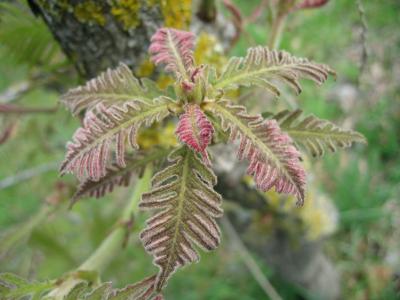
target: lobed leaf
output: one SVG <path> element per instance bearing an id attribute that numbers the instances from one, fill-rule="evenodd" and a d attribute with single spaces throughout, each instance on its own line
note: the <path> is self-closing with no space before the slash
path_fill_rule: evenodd
<path id="1" fill-rule="evenodd" d="M 94 181 L 98 181 L 102 177 L 106 176 L 106 166 L 109 156 L 112 143 L 114 144 L 117 165 L 123 168 L 126 164 L 124 159 L 126 143 L 127 139 L 132 149 L 138 149 L 138 145 L 136 140 L 138 130 L 142 125 L 147 126 L 151 125 L 155 121 L 160 121 L 164 118 L 169 115 L 168 105 L 172 100 L 166 97 L 160 98 L 151 103 L 147 103 L 132 101 L 117 104 L 107 107 L 100 103 L 96 107 L 94 111 L 90 111 L 85 116 L 83 126 L 76 131 L 73 137 L 73 142 L 67 143 L 67 151 L 65 159 L 60 167 L 60 171 L 62 175 L 68 172 L 73 173 L 82 181 L 88 178 Z"/>
<path id="2" fill-rule="evenodd" d="M 165 70 L 173 72 L 180 76 L 186 77 L 189 73 L 189 69 L 193 66 L 194 62 L 193 53 L 194 43 L 195 37 L 193 33 L 169 28 L 161 28 L 151 37 L 151 44 L 148 51 L 152 54 L 151 60 L 156 64 L 165 64 Z"/>
<path id="3" fill-rule="evenodd" d="M 216 80 L 213 86 L 217 89 L 226 89 L 235 88 L 239 86 L 256 86 L 263 87 L 277 96 L 281 93 L 278 87 L 274 84 L 272 80 L 277 80 L 286 83 L 298 93 L 302 92 L 299 80 L 301 78 L 307 78 L 321 85 L 327 79 L 329 74 L 335 74 L 327 65 L 315 63 L 304 58 L 298 58 L 284 51 L 271 50 L 265 47 L 258 46 L 258 47 L 248 49 L 246 57 L 232 57 L 228 62 L 221 74 Z"/>
<path id="4" fill-rule="evenodd" d="M 210 144 L 214 130 L 212 125 L 203 112 L 197 104 L 187 104 L 185 107 L 185 111 L 180 117 L 179 122 L 177 126 L 176 133 L 180 141 L 184 143 L 197 152 L 201 154 L 205 163 L 210 164 L 210 162 L 206 148 Z"/>
<path id="5" fill-rule="evenodd" d="M 168 159 L 172 164 L 153 176 L 152 183 L 152 188 L 150 192 L 143 194 L 139 207 L 143 209 L 162 210 L 147 221 L 147 226 L 142 232 L 140 236 L 146 250 L 154 256 L 154 262 L 160 269 L 156 279 L 155 286 L 156 291 L 160 291 L 166 284 L 171 275 L 179 268 L 199 260 L 199 256 L 194 244 L 205 250 L 214 250 L 220 243 L 220 231 L 214 218 L 222 217 L 221 196 L 212 189 L 216 182 L 216 178 L 211 169 L 202 163 L 194 151 L 186 146 L 182 147 L 172 152 Z"/>
<path id="6" fill-rule="evenodd" d="M 285 110 L 271 117 L 278 121 L 282 130 L 286 132 L 295 142 L 296 144 L 301 145 L 314 157 L 322 156 L 327 148 L 334 153 L 339 148 L 343 148 L 350 147 L 353 142 L 358 142 L 365 143 L 366 141 L 365 137 L 361 134 L 355 131 L 342 129 L 331 122 L 326 120 L 320 119 L 313 115 L 302 118 L 302 111 L 300 110 L 291 111 Z"/>
<path id="7" fill-rule="evenodd" d="M 145 166 L 150 162 L 154 162 L 163 159 L 168 155 L 169 151 L 168 149 L 160 148 L 151 151 L 147 153 L 143 152 L 135 153 L 135 156 L 128 159 L 126 159 L 126 167 L 121 167 L 116 163 L 114 163 L 110 166 L 106 168 L 106 175 L 98 181 L 87 179 L 80 184 L 71 201 L 71 206 L 81 198 L 87 196 L 98 198 L 102 197 L 106 194 L 112 192 L 115 186 L 128 186 L 131 181 L 133 173 L 140 174 Z"/>
<path id="8" fill-rule="evenodd" d="M 265 120 L 259 115 L 249 115 L 245 107 L 232 104 L 225 100 L 215 103 L 215 102 L 207 104 L 207 109 L 213 112 L 213 114 L 219 118 L 221 127 L 224 132 L 229 132 L 231 141 L 239 140 L 238 158 L 241 160 L 245 158 L 249 161 L 248 174 L 253 176 L 257 186 L 261 191 L 266 191 L 274 187 L 277 192 L 294 194 L 297 197 L 299 206 L 303 204 L 305 193 L 305 172 L 301 165 L 299 160 L 300 154 L 292 144 L 290 137 L 281 131 L 278 124 L 275 120 Z"/>
<path id="9" fill-rule="evenodd" d="M 101 103 L 105 106 L 109 106 L 113 104 L 129 101 L 142 101 L 150 104 L 154 99 L 162 95 L 162 93 L 159 89 L 155 88 L 155 84 L 151 80 L 147 79 L 142 81 L 142 85 L 135 77 L 127 65 L 122 63 L 115 69 L 109 69 L 101 74 L 97 77 L 88 81 L 85 85 L 72 89 L 62 96 L 61 100 L 72 112 L 75 115 L 82 111 L 82 110 L 94 108 L 97 104 Z"/>

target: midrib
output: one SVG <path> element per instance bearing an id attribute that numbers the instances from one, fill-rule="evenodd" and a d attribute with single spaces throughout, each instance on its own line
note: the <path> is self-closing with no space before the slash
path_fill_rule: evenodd
<path id="1" fill-rule="evenodd" d="M 127 121 L 114 128 L 105 134 L 100 137 L 102 138 L 97 139 L 92 143 L 85 147 L 83 150 L 79 151 L 81 153 L 85 153 L 89 150 L 93 148 L 94 145 L 98 144 L 102 141 L 112 136 L 122 129 L 131 125 L 131 124 L 136 122 L 141 119 L 145 119 L 148 115 L 156 114 L 159 110 L 160 112 L 168 107 L 165 103 L 164 105 L 155 107 L 155 108 L 130 119 Z M 81 155 L 77 155 L 71 162 L 78 158 Z"/>
<path id="2" fill-rule="evenodd" d="M 271 156 L 277 166 L 281 164 L 279 160 L 280 159 L 277 159 L 275 155 L 264 143 L 260 142 L 258 138 L 248 127 L 243 124 L 241 120 L 240 120 L 234 116 L 227 110 L 221 106 L 217 104 L 215 104 L 217 108 L 218 107 L 222 113 L 226 114 L 232 123 L 238 125 L 242 132 L 246 133 L 246 136 L 249 137 L 256 144 Z M 286 178 L 289 179 L 292 184 L 297 187 L 297 186 L 293 181 L 291 177 L 286 170 L 286 168 L 280 168 L 280 170 L 284 173 Z M 236 121 L 238 120 L 239 122 Z"/>
<path id="3" fill-rule="evenodd" d="M 239 74 L 221 81 L 218 83 L 216 83 L 215 87 L 216 89 L 221 88 L 223 88 L 228 82 L 228 84 L 239 81 L 243 78 L 250 77 L 261 74 L 265 72 L 269 72 L 279 70 L 279 69 L 289 67 L 293 65 L 294 64 L 289 64 L 291 65 L 281 65 L 272 67 L 262 68 L 258 70 L 247 72 L 239 73 Z"/>
<path id="4" fill-rule="evenodd" d="M 188 150 L 186 150 L 186 153 L 184 161 L 181 179 L 181 186 L 179 194 L 178 203 L 179 201 L 178 208 L 177 221 L 175 226 L 175 230 L 172 241 L 172 245 L 169 252 L 168 259 L 165 270 L 170 268 L 170 265 L 173 253 L 176 253 L 176 248 L 175 250 L 180 223 L 182 222 L 181 218 L 183 210 L 184 198 L 184 196 L 186 192 L 186 182 L 188 174 L 188 164 L 190 153 L 189 155 Z"/>

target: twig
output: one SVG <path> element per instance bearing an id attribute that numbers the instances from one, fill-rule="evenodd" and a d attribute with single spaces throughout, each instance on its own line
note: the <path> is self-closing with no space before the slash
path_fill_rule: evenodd
<path id="1" fill-rule="evenodd" d="M 245 18 L 244 23 L 246 25 L 250 23 L 254 23 L 262 14 L 264 10 L 268 7 L 270 0 L 263 0 L 254 10 L 249 17 Z"/>
<path id="2" fill-rule="evenodd" d="M 12 85 L 4 91 L 4 92 L 0 94 L 0 103 L 2 103 L 11 102 L 20 97 L 31 89 L 32 85 L 32 81 L 23 81 Z"/>
<path id="3" fill-rule="evenodd" d="M 53 107 L 25 107 L 17 105 L 11 104 L 0 104 L 0 114 L 19 114 L 40 113 L 53 113 L 57 111 L 58 107 L 58 104 Z"/>
<path id="4" fill-rule="evenodd" d="M 239 253 L 244 263 L 249 270 L 252 275 L 267 295 L 271 300 L 283 300 L 276 291 L 272 285 L 262 272 L 257 264 L 245 246 L 236 232 L 233 226 L 227 217 L 222 218 L 222 225 L 225 231 L 228 235 L 235 247 Z"/>
<path id="5" fill-rule="evenodd" d="M 0 180 L 0 190 L 4 189 L 17 184 L 21 182 L 25 181 L 31 178 L 50 171 L 56 170 L 58 167 L 58 162 L 51 162 L 53 163 L 48 163 L 37 166 L 20 172 L 15 175 Z"/>
<path id="6" fill-rule="evenodd" d="M 234 45 L 238 42 L 243 31 L 243 19 L 239 9 L 237 8 L 231 0 L 223 0 L 223 3 L 226 8 L 232 15 L 232 20 L 236 30 L 235 35 L 231 41 L 230 45 L 230 49 L 232 49 Z"/>
<path id="7" fill-rule="evenodd" d="M 361 24 L 361 38 L 362 50 L 360 64 L 359 68 L 358 85 L 360 85 L 361 78 L 363 74 L 367 64 L 368 60 L 368 56 L 367 39 L 368 28 L 366 18 L 365 10 L 363 5 L 362 0 L 357 0 L 356 3 L 360 18 Z"/>

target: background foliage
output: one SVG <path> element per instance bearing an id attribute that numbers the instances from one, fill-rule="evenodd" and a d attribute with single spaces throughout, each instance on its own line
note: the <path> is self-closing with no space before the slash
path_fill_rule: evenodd
<path id="1" fill-rule="evenodd" d="M 360 39 L 361 26 L 359 12 L 354 1 L 335 0 L 322 9 L 299 13 L 290 17 L 280 47 L 298 55 L 324 62 L 335 68 L 338 74 L 337 82 L 331 80 L 319 89 L 313 88 L 311 83 L 304 82 L 303 93 L 297 98 L 305 112 L 352 127 L 365 135 L 369 143 L 368 147 L 356 147 L 351 150 L 327 156 L 321 161 L 311 160 L 318 187 L 331 197 L 339 212 L 338 231 L 325 242 L 325 249 L 342 273 L 343 298 L 348 299 L 396 299 L 399 290 L 400 262 L 399 230 L 400 206 L 398 200 L 400 192 L 400 101 L 399 66 L 400 34 L 397 29 L 400 21 L 400 4 L 396 1 L 364 1 L 368 30 L 367 46 L 369 51 L 368 63 L 362 75 L 358 65 L 363 45 Z M 31 224 L 43 218 L 42 201 L 56 202 L 71 194 L 74 183 L 71 176 L 60 181 L 56 169 L 63 156 L 65 143 L 80 124 L 62 108 L 51 114 L 30 114 L 16 120 L 11 139 L 0 146 L 0 241 L 0 271 L 8 271 L 39 280 L 57 277 L 80 264 L 83 258 L 89 256 L 111 228 L 131 190 L 120 190 L 104 199 L 83 201 L 67 212 L 65 205 L 51 213 L 48 220 L 31 232 L 31 238 L 20 240 L 16 245 L 10 237 L 28 232 Z M 22 83 L 28 82 L 31 88 L 18 99 L 18 104 L 34 107 L 54 107 L 60 95 L 49 88 L 59 84 L 62 91 L 77 83 L 76 77 L 66 71 L 53 79 L 50 74 L 52 64 L 63 64 L 64 59 L 55 45 L 48 44 L 48 48 L 44 48 L 49 39 L 45 26 L 36 25 L 39 46 L 47 51 L 48 58 L 26 51 L 32 45 L 8 42 L 26 33 L 26 26 L 30 26 L 29 20 L 18 18 L 10 21 L 18 25 L 9 28 L 0 22 L 0 97 Z M 168 287 L 166 296 L 172 299 L 261 299 L 266 296 L 249 273 L 243 271 L 243 266 L 236 253 L 230 250 L 229 238 L 224 237 L 221 247 L 213 253 L 202 255 L 202 263 L 178 273 Z M 112 262 L 102 275 L 102 279 L 120 287 L 140 279 L 154 271 L 150 258 L 145 254 L 136 237 L 144 222 L 140 215 L 129 244 Z M 258 21 L 247 24 L 242 38 L 231 52 L 243 56 L 248 45 L 266 44 L 270 31 L 264 14 Z M 284 278 L 278 278 L 268 266 L 262 264 L 262 269 L 284 299 L 314 298 L 298 286 L 289 285 Z M 260 1 L 235 1 L 244 15 L 249 15 Z M 22 171 L 33 168 L 37 174 L 27 180 L 17 180 Z M 13 117 L 0 119 L 2 126 Z M 38 165 L 47 172 L 36 172 Z M 38 70 L 45 70 L 44 75 L 37 76 Z M 33 66 L 31 56 L 36 60 Z"/>

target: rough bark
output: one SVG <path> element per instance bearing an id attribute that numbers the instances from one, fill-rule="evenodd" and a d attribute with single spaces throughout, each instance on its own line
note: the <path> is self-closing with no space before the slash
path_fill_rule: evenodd
<path id="1" fill-rule="evenodd" d="M 130 28 L 112 13 L 114 7 L 105 1 L 85 1 L 79 0 L 71 1 L 67 4 L 62 4 L 66 1 L 54 0 L 30 0 L 37 14 L 41 15 L 63 50 L 75 64 L 77 69 L 83 77 L 90 78 L 109 67 L 115 67 L 119 62 L 123 62 L 133 68 L 138 66 L 146 56 L 150 38 L 157 28 L 163 24 L 163 19 L 159 5 L 141 5 L 138 11 L 131 11 L 132 16 L 137 16 L 137 22 L 131 24 Z M 94 3 L 96 7 L 84 8 L 85 3 Z"/>

